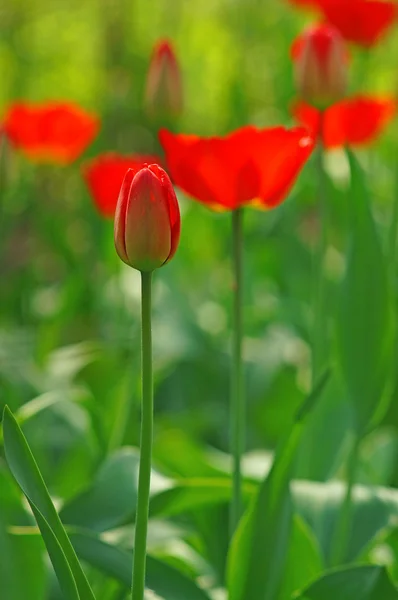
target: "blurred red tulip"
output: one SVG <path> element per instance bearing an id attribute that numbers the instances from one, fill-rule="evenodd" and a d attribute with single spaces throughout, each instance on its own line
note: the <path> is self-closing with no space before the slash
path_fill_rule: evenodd
<path id="1" fill-rule="evenodd" d="M 144 272 L 149 272 L 166 264 L 174 255 L 178 245 L 180 234 L 180 216 L 178 202 L 171 182 L 166 172 L 158 164 L 152 164 L 143 168 L 129 169 L 124 177 L 117 204 L 114 229 L 116 250 L 121 260 L 130 266 Z"/>
<path id="2" fill-rule="evenodd" d="M 252 203 L 270 208 L 280 204 L 288 193 L 300 171 L 313 149 L 314 141 L 303 128 L 297 128 L 289 130 L 282 127 L 261 129 L 251 126 L 245 126 L 224 137 L 201 138 L 194 135 L 175 134 L 163 129 L 158 136 L 165 151 L 168 167 L 174 182 L 187 194 L 216 210 L 232 210 L 244 205 Z"/>
<path id="3" fill-rule="evenodd" d="M 322 24 L 309 27 L 295 40 L 292 46 L 292 58 L 294 63 L 296 84 L 300 97 L 304 100 L 320 107 L 325 107 L 341 99 L 345 94 L 347 82 L 347 53 L 343 38 L 337 29 L 326 24 Z"/>
<path id="4" fill-rule="evenodd" d="M 323 19 L 338 29 L 346 40 L 366 47 L 370 47 L 377 43 L 387 32 L 397 19 L 397 3 L 393 0 L 290 0 L 291 3 L 300 6 L 318 9 Z"/>
<path id="5" fill-rule="evenodd" d="M 182 112 L 183 104 L 183 97 L 181 73 L 178 61 L 173 47 L 169 41 L 165 40 L 161 40 L 154 47 L 148 71 L 145 92 L 145 106 L 150 114 L 165 116 L 177 116 Z"/>
<path id="6" fill-rule="evenodd" d="M 293 106 L 293 113 L 298 122 L 307 128 L 314 137 L 320 136 L 322 126 L 322 142 L 327 149 L 345 146 L 359 146 L 369 144 L 376 140 L 383 132 L 394 117 L 397 109 L 396 101 L 391 98 L 375 98 L 364 96 L 356 96 L 337 103 L 323 112 L 323 121 L 321 121 L 321 112 L 312 106 L 299 102 Z"/>
<path id="7" fill-rule="evenodd" d="M 135 171 L 149 164 L 161 162 L 159 158 L 153 155 L 135 155 L 127 156 L 114 153 L 105 153 L 98 156 L 85 164 L 82 169 L 84 178 L 97 208 L 100 213 L 105 217 L 114 217 L 119 193 L 126 173 L 129 168 Z"/>
<path id="8" fill-rule="evenodd" d="M 396 20 L 397 16 L 397 5 L 395 1 L 379 0 L 322 0 L 322 12 L 326 20 L 339 29 L 345 39 L 351 42 L 367 47 L 373 46 L 388 30 Z"/>
<path id="9" fill-rule="evenodd" d="M 4 125 L 6 133 L 12 144 L 23 152 L 31 160 L 38 163 L 44 163 L 51 162 L 65 165 L 71 163 L 79 157 L 95 137 L 99 129 L 99 121 L 97 117 L 72 103 L 62 102 L 51 102 L 40 104 L 25 103 L 21 102 L 11 106 L 4 119 Z"/>

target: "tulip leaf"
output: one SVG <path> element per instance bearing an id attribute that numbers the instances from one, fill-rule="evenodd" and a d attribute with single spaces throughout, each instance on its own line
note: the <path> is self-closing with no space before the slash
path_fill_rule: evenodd
<path id="1" fill-rule="evenodd" d="M 270 600 L 277 597 L 286 560 L 292 525 L 292 504 L 289 487 L 293 463 L 301 433 L 301 426 L 297 424 L 277 453 L 271 471 L 260 487 L 254 502 L 243 517 L 232 541 L 228 561 L 228 572 L 227 579 L 230 600 Z"/>
<path id="2" fill-rule="evenodd" d="M 357 567 L 346 568 L 333 571 L 324 575 L 308 587 L 301 595 L 297 596 L 297 600 L 340 600 L 398 600 L 398 591 L 390 581 L 384 568 L 377 566 L 355 566 Z"/>
<path id="3" fill-rule="evenodd" d="M 391 366 L 393 351 L 394 327 L 386 261 L 382 251 L 371 209 L 369 195 L 364 182 L 364 175 L 353 154 L 348 153 L 351 172 L 351 183 L 348 199 L 349 211 L 351 215 L 349 230 L 349 245 L 345 276 L 342 285 L 341 301 L 338 322 L 339 353 L 341 365 L 346 385 L 355 411 L 356 427 L 360 434 L 366 432 L 373 420 L 385 408 L 382 397 L 387 397 L 385 386 Z"/>
<path id="4" fill-rule="evenodd" d="M 293 522 L 293 510 L 290 486 L 298 446 L 304 426 L 304 421 L 319 399 L 328 380 L 328 373 L 324 373 L 313 391 L 298 411 L 290 432 L 277 451 L 270 471 L 261 485 L 253 502 L 242 518 L 231 544 L 228 560 L 228 568 L 227 581 L 230 600 L 274 600 L 281 592 L 292 534 Z"/>
<path id="5" fill-rule="evenodd" d="M 319 547 L 316 538 L 305 522 L 299 517 L 295 515 L 293 522 L 292 534 L 289 543 L 288 553 L 281 590 L 277 600 L 291 600 L 293 594 L 302 589 L 322 573 L 323 569 L 323 565 Z"/>
<path id="6" fill-rule="evenodd" d="M 0 468 L 0 577 L 2 590 L 7 590 L 7 600 L 19 600 L 29 598 L 29 600 L 42 600 L 45 596 L 47 575 L 42 540 L 35 536 L 20 536 L 12 534 L 12 527 L 30 527 L 32 523 L 32 517 L 23 505 L 21 495 L 10 473 L 6 469 L 6 465 L 2 464 Z M 23 570 L 24 577 L 19 576 Z"/>
<path id="7" fill-rule="evenodd" d="M 101 467 L 92 484 L 86 489 L 66 503 L 60 511 L 60 516 L 64 524 L 80 526 L 100 532 L 119 526 L 125 522 L 131 520 L 135 511 L 138 475 L 139 456 L 136 450 L 126 447 L 117 451 L 108 458 Z"/>
<path id="8" fill-rule="evenodd" d="M 78 555 L 82 559 L 96 568 L 121 582 L 129 589 L 131 585 L 132 561 L 132 553 L 104 542 L 93 534 L 85 531 L 70 532 L 71 540 Z M 165 600 L 209 600 L 209 596 L 193 581 L 177 569 L 151 556 L 147 556 L 146 575 L 146 587 L 154 592 Z"/>
<path id="9" fill-rule="evenodd" d="M 95 600 L 94 596 L 71 543 L 53 504 L 40 472 L 26 440 L 15 418 L 6 406 L 3 417 L 3 435 L 6 460 L 13 475 L 27 499 L 33 511 L 61 586 L 68 599 L 73 600 Z"/>

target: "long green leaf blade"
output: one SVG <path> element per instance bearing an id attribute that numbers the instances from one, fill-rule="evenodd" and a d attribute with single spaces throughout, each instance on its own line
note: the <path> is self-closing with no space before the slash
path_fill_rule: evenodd
<path id="1" fill-rule="evenodd" d="M 70 533 L 71 540 L 79 556 L 88 563 L 121 582 L 129 589 L 131 585 L 132 555 L 127 551 L 105 543 L 93 534 L 79 531 Z M 209 600 L 209 596 L 190 579 L 181 572 L 165 563 L 152 557 L 147 556 L 146 587 L 166 600 Z"/>
<path id="2" fill-rule="evenodd" d="M 309 586 L 301 595 L 296 600 L 398 600 L 398 591 L 390 581 L 384 568 L 377 566 L 359 566 L 356 567 L 341 569 L 325 574 L 314 583 Z"/>
<path id="3" fill-rule="evenodd" d="M 53 504 L 45 484 L 25 437 L 10 410 L 6 407 L 4 411 L 3 424 L 4 447 L 7 462 L 12 473 L 32 507 L 36 516 L 40 514 L 38 523 L 45 541 L 51 543 L 47 548 L 52 559 L 50 552 L 54 554 L 55 545 L 43 521 L 47 524 L 49 529 L 57 540 L 73 575 L 79 595 L 80 600 L 95 600 L 93 593 L 71 543 Z M 60 558 L 56 557 L 56 564 L 61 565 Z M 65 572 L 63 576 L 67 578 Z"/>
<path id="4" fill-rule="evenodd" d="M 346 271 L 342 286 L 341 304 L 338 325 L 340 360 L 345 380 L 355 411 L 356 425 L 360 433 L 364 433 L 370 425 L 377 412 L 383 410 L 383 400 L 393 355 L 393 328 L 392 305 L 388 281 L 386 260 L 383 254 L 371 210 L 369 195 L 365 185 L 363 172 L 353 154 L 348 152 L 351 172 L 351 186 L 349 192 L 348 203 L 351 216 L 349 230 L 349 246 Z"/>

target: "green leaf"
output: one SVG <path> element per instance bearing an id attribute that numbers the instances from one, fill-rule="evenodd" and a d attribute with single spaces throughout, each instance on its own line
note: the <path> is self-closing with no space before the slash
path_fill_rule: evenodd
<path id="1" fill-rule="evenodd" d="M 348 560 L 354 560 L 358 557 L 381 530 L 392 525 L 398 518 L 398 490 L 382 487 L 368 487 L 357 485 L 353 488 L 352 509 L 352 519 L 350 539 L 347 554 Z M 321 483 L 302 481 L 294 481 L 292 487 L 292 491 L 295 509 L 312 529 L 320 545 L 325 563 L 329 563 L 333 534 L 341 509 L 346 491 L 344 485 L 339 482 Z"/>
<path id="2" fill-rule="evenodd" d="M 298 410 L 290 433 L 277 451 L 271 470 L 261 485 L 254 502 L 242 518 L 231 544 L 228 560 L 227 581 L 230 600 L 274 600 L 281 591 L 293 525 L 293 513 L 290 486 L 297 449 L 303 429 L 303 422 L 313 408 L 323 391 L 329 376 L 327 371 L 315 386 L 313 391 Z"/>
<path id="3" fill-rule="evenodd" d="M 124 448 L 114 453 L 101 467 L 92 485 L 64 505 L 60 512 L 61 519 L 65 524 L 80 526 L 100 532 L 116 527 L 132 519 L 135 509 L 136 502 L 139 455 L 135 449 L 129 448 Z"/>
<path id="4" fill-rule="evenodd" d="M 46 572 L 44 560 L 44 547 L 41 539 L 35 536 L 17 536 L 12 534 L 11 526 L 22 527 L 30 526 L 33 521 L 32 516 L 23 508 L 21 495 L 8 471 L 6 472 L 4 463 L 0 470 L 0 578 L 2 590 L 7 590 L 7 600 L 20 600 L 28 598 L 32 600 L 41 600 L 45 597 L 46 581 Z M 19 575 L 23 572 L 24 576 Z"/>
<path id="5" fill-rule="evenodd" d="M 302 519 L 295 515 L 293 522 L 293 527 L 288 552 L 281 591 L 277 600 L 291 600 L 293 593 L 302 589 L 317 577 L 323 570 L 323 565 L 317 540 L 312 532 Z"/>
<path id="6" fill-rule="evenodd" d="M 230 600 L 271 600 L 277 596 L 281 583 L 281 579 L 286 559 L 292 523 L 292 507 L 289 486 L 293 462 L 301 432 L 301 426 L 296 424 L 291 434 L 276 455 L 271 471 L 261 486 L 252 506 L 244 516 L 232 541 L 228 561 L 228 568 L 227 579 Z"/>
<path id="7" fill-rule="evenodd" d="M 7 462 L 12 473 L 29 502 L 35 515 L 39 527 L 58 578 L 65 592 L 69 594 L 68 599 L 95 600 L 91 589 L 60 519 L 51 500 L 50 496 L 27 442 L 16 420 L 7 406 L 4 411 L 3 422 L 3 433 L 5 454 Z M 77 596 L 73 595 L 73 586 L 70 580 L 70 573 L 78 592 Z"/>
<path id="8" fill-rule="evenodd" d="M 71 532 L 70 536 L 77 553 L 83 560 L 112 577 L 116 578 L 129 589 L 131 585 L 132 557 L 131 553 L 106 543 L 88 532 Z M 147 556 L 146 580 L 146 587 L 166 600 L 209 600 L 209 596 L 190 579 L 175 568 L 152 557 Z"/>
<path id="9" fill-rule="evenodd" d="M 297 600 L 394 600 L 398 600 L 398 592 L 391 583 L 384 568 L 376 566 L 360 566 L 333 571 L 326 574 L 308 587 L 301 595 L 297 596 Z"/>
<path id="10" fill-rule="evenodd" d="M 41 513 L 33 503 L 29 502 L 46 546 L 49 555 L 61 589 L 68 600 L 82 600 L 83 596 L 80 596 L 75 579 L 62 547 L 48 523 Z"/>
<path id="11" fill-rule="evenodd" d="M 360 433 L 364 433 L 373 421 L 385 407 L 383 396 L 390 373 L 393 354 L 394 326 L 386 261 L 381 248 L 372 214 L 368 192 L 365 186 L 363 174 L 354 156 L 349 152 L 349 159 L 351 171 L 351 184 L 348 200 L 351 216 L 349 234 L 349 246 L 345 276 L 342 285 L 341 303 L 338 322 L 339 352 L 342 369 L 348 391 L 355 411 L 356 427 Z"/>
<path id="12" fill-rule="evenodd" d="M 150 516 L 171 516 L 194 510 L 211 505 L 223 504 L 229 501 L 231 497 L 232 488 L 231 479 L 226 477 L 219 477 L 217 478 L 205 478 L 185 479 L 175 482 L 172 487 L 154 495 L 151 499 L 150 504 Z M 256 485 L 246 482 L 243 490 L 245 497 L 251 497 L 256 490 Z"/>

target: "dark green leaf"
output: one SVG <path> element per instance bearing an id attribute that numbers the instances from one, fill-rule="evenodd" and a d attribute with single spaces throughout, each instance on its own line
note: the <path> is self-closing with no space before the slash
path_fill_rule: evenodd
<path id="1" fill-rule="evenodd" d="M 116 527 L 131 519 L 135 511 L 137 487 L 139 456 L 136 450 L 129 448 L 124 448 L 114 453 L 102 466 L 92 485 L 86 490 L 64 505 L 60 512 L 61 519 L 65 524 L 82 526 L 99 532 Z"/>
<path id="2" fill-rule="evenodd" d="M 271 471 L 261 486 L 254 503 L 244 516 L 233 539 L 228 560 L 228 587 L 230 600 L 273 600 L 280 592 L 282 577 L 286 561 L 292 525 L 292 507 L 289 487 L 294 459 L 302 428 L 300 424 L 296 424 L 288 438 L 276 455 Z"/>
<path id="3" fill-rule="evenodd" d="M 23 600 L 27 598 L 31 600 L 43 600 L 45 595 L 46 575 L 44 560 L 44 547 L 42 541 L 37 536 L 23 536 L 13 535 L 12 527 L 25 527 L 32 524 L 33 520 L 22 506 L 22 497 L 10 475 L 5 469 L 1 467 L 0 473 L 0 578 L 2 589 L 7 591 L 7 600 Z M 24 577 L 19 576 L 23 570 Z"/>
<path id="4" fill-rule="evenodd" d="M 22 432 L 10 410 L 6 407 L 4 411 L 3 422 L 3 434 L 6 459 L 11 471 L 28 500 L 36 517 L 54 567 L 57 571 L 57 575 L 61 584 L 65 585 L 64 589 L 73 594 L 73 585 L 69 582 L 71 571 L 78 593 L 77 597 L 81 600 L 94 600 L 94 596 L 64 528 L 52 502 L 45 484 L 25 438 Z M 75 596 L 71 595 L 71 599 L 75 600 Z"/>
<path id="5" fill-rule="evenodd" d="M 76 551 L 81 558 L 93 566 L 122 582 L 128 589 L 131 585 L 132 559 L 132 554 L 126 551 L 106 543 L 88 532 L 71 532 L 71 539 Z M 152 590 L 166 600 L 209 600 L 208 595 L 183 573 L 155 558 L 147 556 L 146 587 Z"/>
<path id="6" fill-rule="evenodd" d="M 323 571 L 323 566 L 319 547 L 315 536 L 302 519 L 295 515 L 293 522 L 293 526 L 291 538 L 289 544 L 288 554 L 283 579 L 282 588 L 277 600 L 291 600 L 293 593 L 302 589 L 317 577 Z"/>
<path id="7" fill-rule="evenodd" d="M 296 598 L 299 600 L 398 600 L 398 592 L 391 583 L 384 568 L 376 566 L 360 566 L 338 570 L 326 574 L 311 585 L 300 595 Z"/>
<path id="8" fill-rule="evenodd" d="M 355 409 L 356 423 L 358 430 L 363 433 L 370 425 L 375 416 L 383 410 L 383 397 L 390 372 L 394 337 L 394 326 L 392 314 L 392 302 L 388 283 L 386 259 L 383 255 L 372 214 L 368 192 L 364 183 L 363 174 L 353 154 L 349 153 L 351 173 L 351 185 L 348 198 L 349 209 L 352 215 L 349 232 L 349 246 L 346 271 L 342 287 L 341 305 L 338 322 L 339 346 L 341 364 L 348 391 Z"/>

